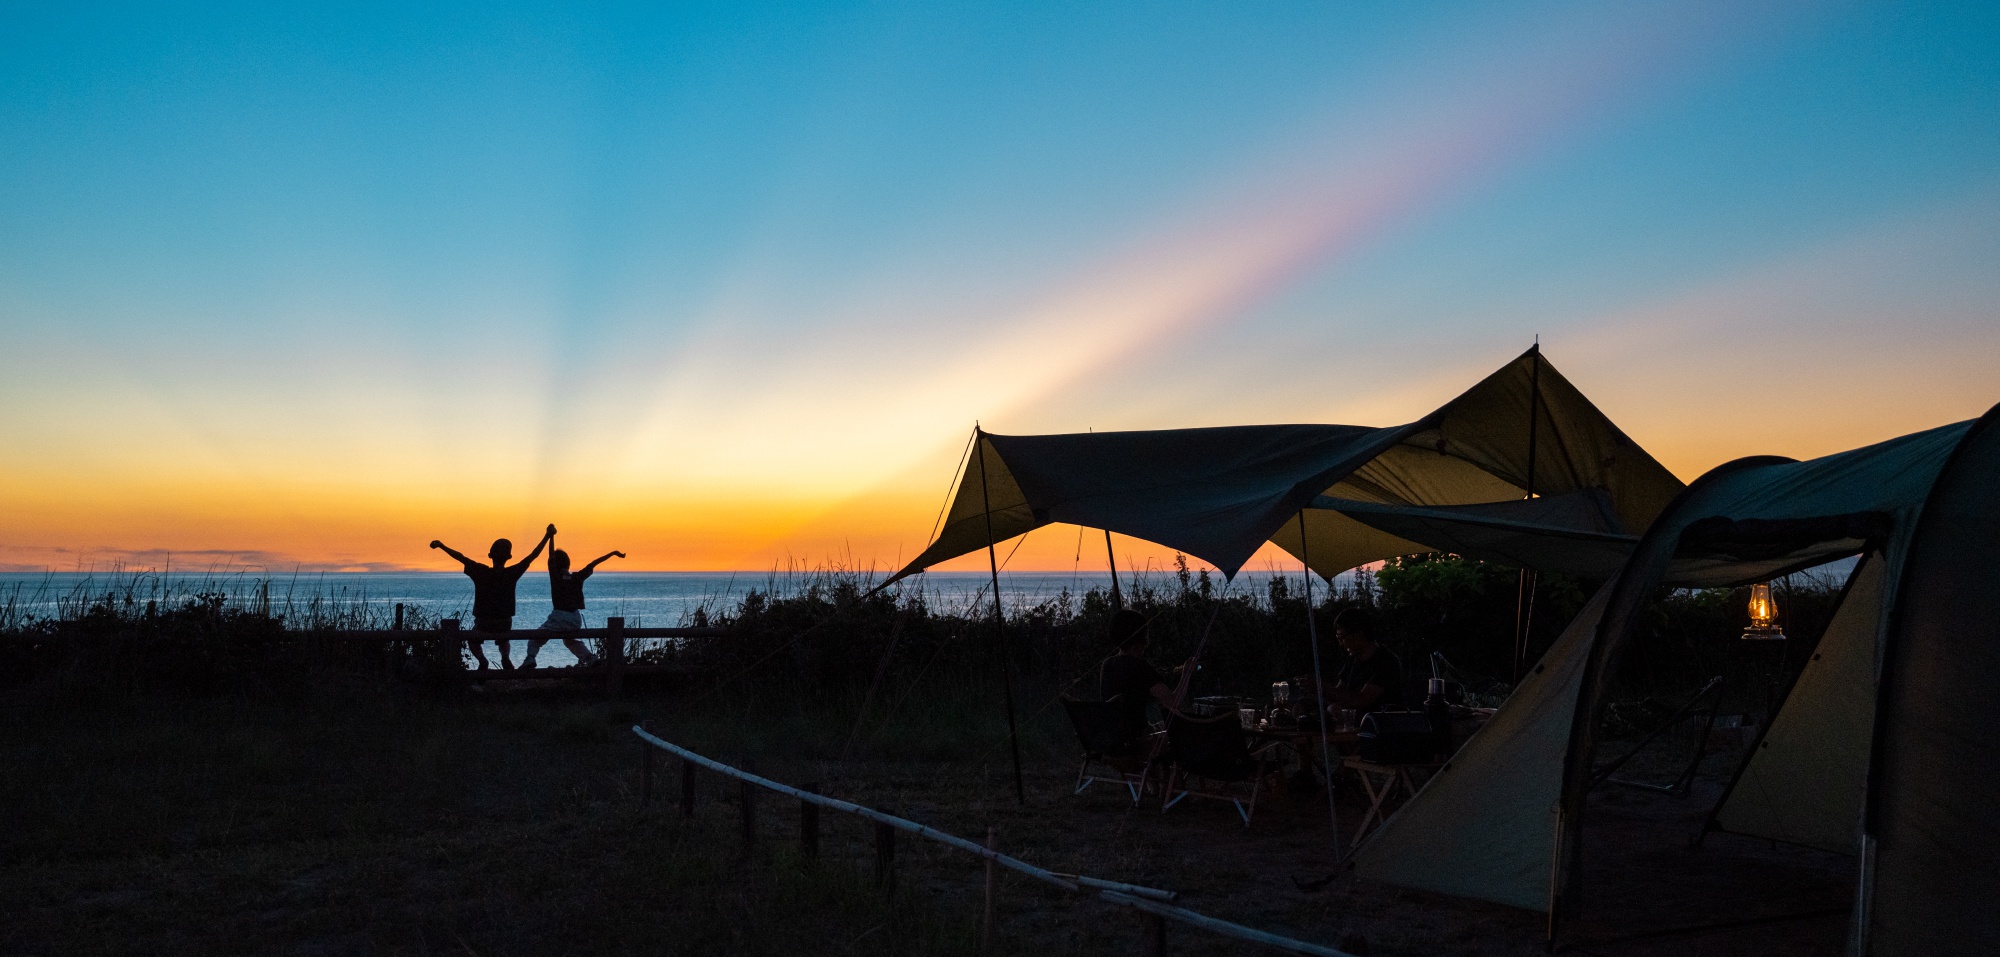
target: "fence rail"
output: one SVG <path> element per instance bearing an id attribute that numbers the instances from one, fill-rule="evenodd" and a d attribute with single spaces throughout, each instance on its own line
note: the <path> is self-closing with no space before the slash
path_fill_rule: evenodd
<path id="1" fill-rule="evenodd" d="M 604 619 L 603 629 L 577 629 L 573 631 L 545 631 L 541 629 L 513 629 L 509 631 L 465 631 L 458 626 L 458 619 L 445 619 L 437 629 L 370 629 L 363 631 L 304 631 L 285 637 L 307 641 L 487 641 L 559 641 L 563 639 L 597 639 L 604 644 L 604 665 L 579 669 L 535 669 L 531 671 L 505 671 L 501 669 L 483 669 L 474 675 L 474 681 L 513 681 L 517 679 L 557 679 L 561 677 L 602 677 L 607 695 L 619 695 L 627 675 L 664 675 L 681 671 L 670 665 L 627 665 L 626 642 L 635 639 L 721 639 L 735 633 L 729 629 L 627 629 L 621 616 Z M 396 605 L 396 623 L 402 623 L 402 605 Z"/>
<path id="2" fill-rule="evenodd" d="M 581 639 L 607 639 L 621 636 L 626 639 L 659 638 L 712 638 L 725 637 L 735 633 L 728 629 L 683 627 L 614 629 L 609 627 L 559 631 L 532 629 L 516 629 L 504 632 L 477 632 L 469 630 L 445 630 L 441 629 L 409 630 L 386 629 L 372 630 L 300 631 L 285 636 L 305 640 L 370 641 L 484 640 Z"/>
<path id="3" fill-rule="evenodd" d="M 807 805 L 832 809 L 874 821 L 881 828 L 903 831 L 961 850 L 1048 884 L 1075 893 L 1095 890 L 1097 899 L 1138 910 L 1160 920 L 1170 920 L 1195 926 L 1223 936 L 1287 952 L 1322 957 L 1354 957 L 1346 952 L 1278 935 L 1215 918 L 1175 905 L 1176 892 L 1046 870 L 973 841 L 857 804 L 789 786 L 702 756 L 651 734 L 645 727 L 636 725 L 631 730 L 648 745 L 669 752 L 690 763 L 761 788 L 798 799 Z M 683 812 L 691 810 L 691 778 L 684 779 Z M 650 762 L 648 766 L 647 788 L 650 793 Z M 882 852 L 878 842 L 878 870 Z"/>

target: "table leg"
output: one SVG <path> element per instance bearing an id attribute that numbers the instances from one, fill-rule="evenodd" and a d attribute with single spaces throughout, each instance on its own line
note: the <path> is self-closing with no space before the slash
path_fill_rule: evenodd
<path id="1" fill-rule="evenodd" d="M 1355 834 L 1350 843 L 1350 847 L 1358 846 L 1369 830 L 1372 824 L 1378 824 L 1383 820 L 1382 809 L 1384 802 L 1393 792 L 1395 784 L 1394 775 L 1383 781 L 1379 787 L 1368 771 L 1357 768 L 1356 771 L 1370 800 L 1370 807 L 1358 824 Z"/>

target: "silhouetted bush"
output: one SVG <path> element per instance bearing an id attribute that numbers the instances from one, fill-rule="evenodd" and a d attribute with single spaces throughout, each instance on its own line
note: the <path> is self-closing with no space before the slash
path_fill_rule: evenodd
<path id="1" fill-rule="evenodd" d="M 682 623 L 727 629 L 727 638 L 636 641 L 632 661 L 678 665 L 694 677 L 678 686 L 683 694 L 719 694 L 754 707 L 762 699 L 849 703 L 870 696 L 900 696 L 923 684 L 952 685 L 991 679 L 1003 660 L 1022 685 L 1094 696 L 1098 663 L 1112 653 L 1106 635 L 1115 600 L 1104 587 L 1031 601 L 1004 596 L 1004 641 L 996 632 L 987 591 L 953 597 L 924 587 L 921 576 L 884 588 L 872 573 L 833 567 L 776 574 L 729 607 L 697 607 Z M 386 628 L 382 612 L 357 593 L 275 589 L 267 580 L 210 579 L 177 593 L 163 577 L 137 574 L 60 596 L 48 618 L 24 617 L 18 593 L 0 598 L 0 684 L 44 679 L 76 692 L 112 694 L 162 688 L 193 693 L 287 694 L 338 675 L 435 679 L 463 668 L 458 650 L 445 642 L 332 642 L 292 639 L 312 630 Z M 1357 605 L 1375 610 L 1382 643 L 1401 658 L 1411 686 L 1428 676 L 1433 652 L 1449 663 L 1448 676 L 1495 702 L 1511 687 L 1521 578 L 1517 569 L 1443 554 L 1400 559 L 1310 590 L 1322 668 L 1330 677 L 1344 661 L 1331 633 L 1338 612 Z M 1228 583 L 1181 560 L 1169 572 L 1128 576 L 1117 600 L 1152 618 L 1152 660 L 1165 666 L 1204 649 L 1194 693 L 1260 695 L 1270 682 L 1312 672 L 1305 578 L 1280 576 Z M 1739 639 L 1746 596 L 1742 589 L 1666 591 L 1648 610 L 1648 631 L 1621 663 L 1618 692 L 1630 698 L 1675 693 L 1722 673 L 1735 699 L 1760 704 L 1774 662 L 1754 656 Z M 1829 576 L 1800 575 L 1779 584 L 1779 598 L 1792 639 L 1786 675 L 1803 663 L 1838 596 L 1840 582 Z M 1598 586 L 1562 575 L 1541 575 L 1535 585 L 1529 663 L 1552 643 Z M 427 630 L 436 624 L 412 609 L 407 627 Z"/>

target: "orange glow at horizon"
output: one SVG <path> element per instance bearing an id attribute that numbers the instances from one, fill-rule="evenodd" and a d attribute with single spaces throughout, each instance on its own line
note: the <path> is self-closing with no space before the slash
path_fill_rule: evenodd
<path id="1" fill-rule="evenodd" d="M 1423 416 L 1540 338 L 1551 361 L 1629 435 L 1685 481 L 1743 454 L 1815 457 L 1982 414 L 2000 392 L 2000 174 L 1984 166 L 1922 194 L 1886 191 L 1834 216 L 1827 192 L 1734 221 L 1755 183 L 1708 198 L 1734 228 L 1765 231 L 1713 258 L 1686 253 L 1712 226 L 1679 222 L 1684 197 L 1738 141 L 1729 122 L 1680 166 L 1620 139 L 1645 126 L 1675 143 L 1691 121 L 1663 89 L 1717 82 L 1718 49 L 1790 32 L 1805 5 L 1682 0 L 1655 8 L 1557 7 L 1457 24 L 1398 61 L 1297 97 L 1270 123 L 1190 136 L 1167 120 L 1134 143 L 1207 140 L 1212 149 L 1168 156 L 1146 192 L 1010 220 L 990 195 L 965 210 L 940 200 L 987 187 L 990 167 L 958 163 L 986 139 L 915 135 L 891 148 L 855 143 L 850 188 L 881 199 L 883 222 L 851 224 L 853 206 L 806 201 L 845 183 L 811 154 L 749 171 L 706 227 L 683 234 L 644 220 L 687 201 L 675 176 L 625 210 L 624 182 L 593 166 L 573 173 L 595 205 L 565 193 L 524 204 L 500 187 L 452 197 L 517 224 L 468 218 L 432 234 L 426 206 L 383 236 L 368 216 L 337 244 L 275 201 L 269 233 L 293 242 L 273 264 L 140 246 L 114 266 L 77 252 L 126 227 L 76 228 L 76 275 L 40 287 L 26 268 L 0 267 L 0 570 L 193 567 L 453 570 L 431 539 L 480 555 L 495 536 L 526 546 L 552 521 L 565 548 L 629 553 L 611 569 L 758 572 L 794 563 L 891 571 L 924 548 L 967 431 L 1042 432 L 1303 421 L 1388 426 Z M 1058 525 L 1000 547 L 1012 571 L 1103 570 L 1103 535 Z M 1004 188 L 1085 196 L 1053 141 L 1034 151 L 1049 165 Z M 1119 568 L 1170 566 L 1172 550 L 1119 536 Z M 910 172 L 931 191 L 882 182 L 884 156 L 938 164 Z M 842 113 L 804 124 L 838 131 L 832 151 L 869 128 Z M 205 199 L 158 229 L 174 239 L 208 215 Z M 255 231 L 218 233 L 217 249 L 258 248 Z M 1244 568 L 1286 568 L 1290 557 L 1267 545 Z M 325 204 L 344 213 L 373 188 L 365 180 Z M 490 229 L 519 244 L 463 252 Z M 26 250 L 63 217 L 22 226 Z M 1769 184 L 1793 173 L 1745 158 Z M 657 159 L 621 141 L 634 171 Z M 939 567 L 983 572 L 981 553 Z M 1584 255 L 1600 244 L 1625 250 L 1601 263 Z M 1512 243 L 1541 258 L 1497 255 Z"/>

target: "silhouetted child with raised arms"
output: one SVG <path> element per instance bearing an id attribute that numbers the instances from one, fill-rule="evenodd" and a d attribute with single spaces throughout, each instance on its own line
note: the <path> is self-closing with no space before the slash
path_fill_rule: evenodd
<path id="1" fill-rule="evenodd" d="M 555 549 L 550 554 L 548 565 L 553 609 L 539 630 L 555 632 L 577 631 L 583 627 L 581 612 L 585 606 L 583 583 L 600 563 L 614 557 L 625 558 L 623 551 L 612 551 L 590 562 L 580 570 L 572 572 L 569 555 L 563 549 Z M 562 641 L 582 666 L 596 665 L 600 659 L 576 638 L 563 636 Z M 527 669 L 537 668 L 537 653 L 551 638 L 535 638 L 529 640 L 522 668 Z"/>
<path id="2" fill-rule="evenodd" d="M 506 564 L 512 553 L 512 542 L 506 538 L 496 539 L 489 550 L 490 566 L 479 563 L 434 539 L 430 544 L 431 548 L 440 549 L 461 562 L 465 573 L 474 582 L 473 631 L 477 633 L 504 634 L 510 630 L 516 609 L 515 596 L 516 584 L 556 535 L 556 526 L 549 524 L 541 540 L 527 558 L 515 565 Z M 489 669 L 489 663 L 482 649 L 482 639 L 474 638 L 467 641 L 480 670 Z M 510 642 L 503 638 L 495 638 L 503 669 L 511 671 Z"/>

